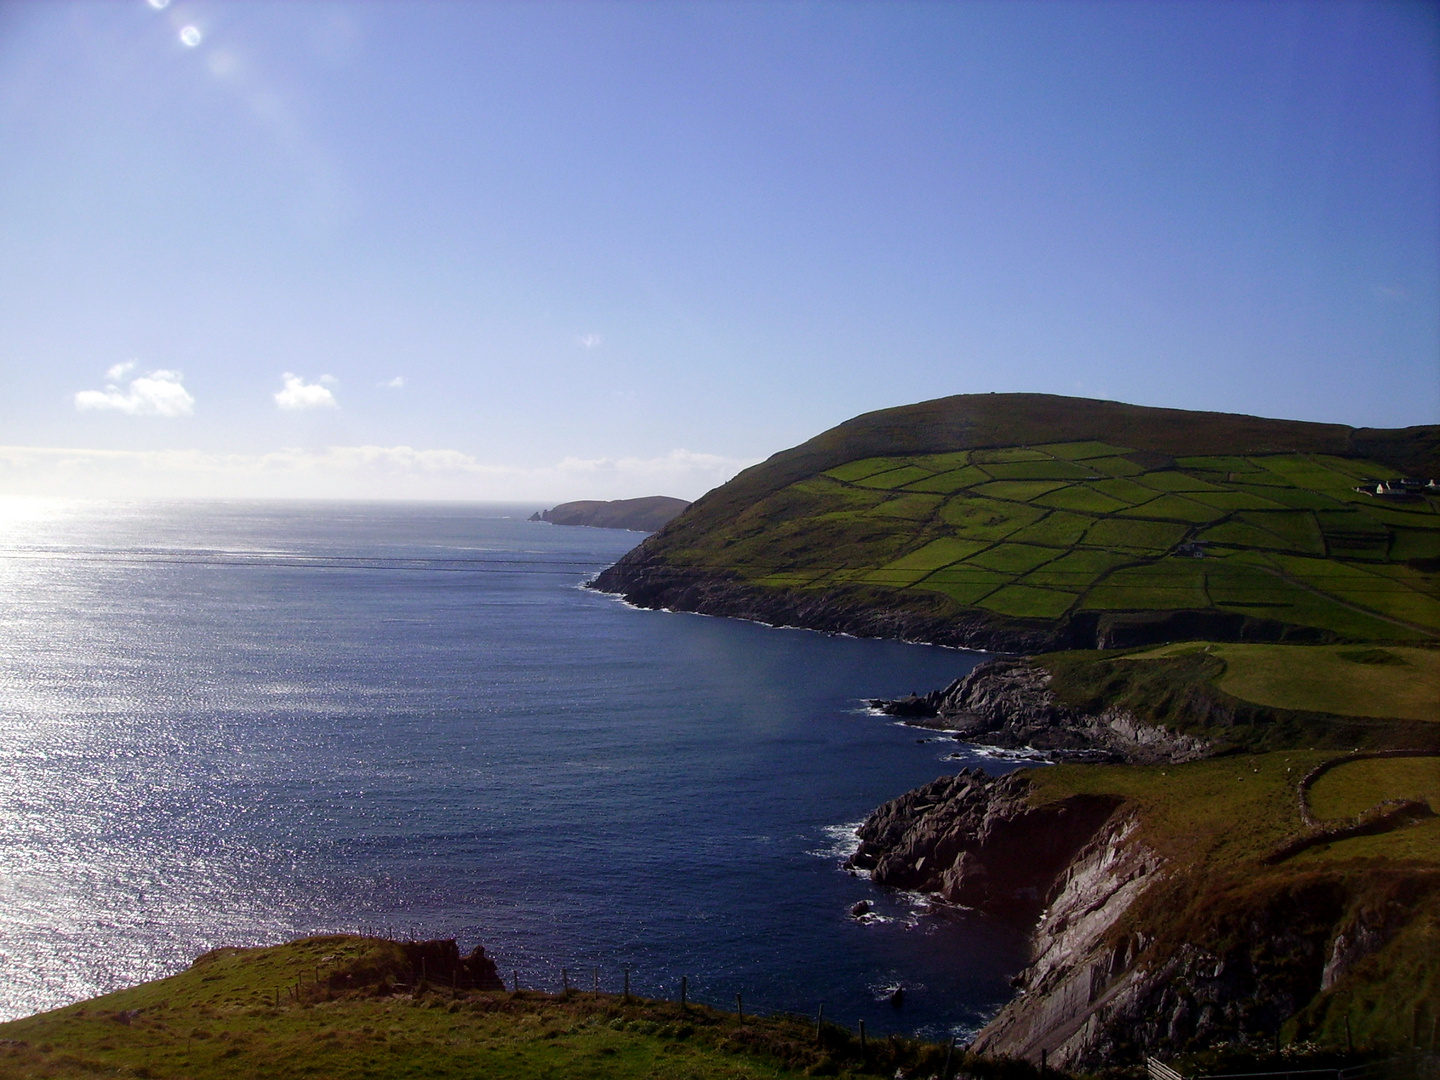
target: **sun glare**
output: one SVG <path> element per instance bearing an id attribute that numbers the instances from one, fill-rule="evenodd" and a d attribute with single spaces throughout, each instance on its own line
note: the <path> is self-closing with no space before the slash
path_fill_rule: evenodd
<path id="1" fill-rule="evenodd" d="M 148 0 L 149 6 L 156 10 L 162 10 L 168 6 L 171 0 Z"/>
<path id="2" fill-rule="evenodd" d="M 201 31 L 196 27 L 192 25 L 188 25 L 180 30 L 179 35 L 181 42 L 188 47 L 192 48 L 198 46 L 202 39 Z"/>

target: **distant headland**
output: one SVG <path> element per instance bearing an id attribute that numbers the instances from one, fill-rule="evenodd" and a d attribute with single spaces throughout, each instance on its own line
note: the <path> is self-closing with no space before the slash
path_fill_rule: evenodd
<path id="1" fill-rule="evenodd" d="M 559 525 L 588 526 L 646 532 L 656 532 L 691 505 L 688 501 L 666 496 L 652 496 L 633 499 L 605 501 L 586 500 L 563 503 L 552 508 L 535 513 L 529 520 L 546 522 Z"/>

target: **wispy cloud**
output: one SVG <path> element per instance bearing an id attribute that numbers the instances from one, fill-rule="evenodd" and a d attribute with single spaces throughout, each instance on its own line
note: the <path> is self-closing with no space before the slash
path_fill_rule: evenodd
<path id="1" fill-rule="evenodd" d="M 592 349 L 597 347 L 602 344 L 602 337 L 597 333 L 592 332 L 577 336 L 576 343 L 583 348 L 588 349 Z"/>
<path id="2" fill-rule="evenodd" d="M 129 382 L 128 388 L 122 390 L 119 384 L 135 366 L 133 361 L 112 366 L 107 372 L 110 383 L 102 390 L 85 390 L 74 395 L 75 407 L 82 411 L 115 411 L 133 415 L 176 417 L 192 415 L 196 399 L 183 387 L 181 373 L 169 370 L 156 370 Z"/>
<path id="3" fill-rule="evenodd" d="M 398 390 L 404 388 L 406 384 L 403 376 L 398 375 L 391 379 L 377 384 L 382 388 Z"/>
<path id="4" fill-rule="evenodd" d="M 199 497 L 265 497 L 490 500 L 556 502 L 580 498 L 621 498 L 660 494 L 694 498 L 725 481 L 753 461 L 679 449 L 655 458 L 568 457 L 557 463 L 530 467 L 490 464 L 458 450 L 362 445 L 310 450 L 290 447 L 262 454 L 213 453 L 196 450 L 142 451 L 0 447 L 0 494 L 96 498 Z"/>
<path id="5" fill-rule="evenodd" d="M 300 376 L 288 372 L 283 374 L 283 388 L 273 395 L 278 407 L 284 410 L 306 410 L 322 408 L 338 408 L 338 403 L 329 387 L 337 381 L 330 375 L 323 376 L 316 382 L 308 383 Z"/>

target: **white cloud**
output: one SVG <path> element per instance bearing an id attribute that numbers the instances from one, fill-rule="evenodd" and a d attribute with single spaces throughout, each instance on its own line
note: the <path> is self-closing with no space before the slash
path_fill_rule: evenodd
<path id="1" fill-rule="evenodd" d="M 319 408 L 338 408 L 338 403 L 328 386 L 335 384 L 336 380 L 331 375 L 322 376 L 317 382 L 307 383 L 302 377 L 286 372 L 283 376 L 284 388 L 273 395 L 278 407 L 285 410 L 305 410 Z"/>
<path id="2" fill-rule="evenodd" d="M 458 450 L 360 445 L 311 450 L 288 448 L 260 454 L 213 453 L 196 450 L 142 451 L 0 447 L 0 495 L 111 498 L 257 497 L 286 498 L 425 499 L 550 503 L 585 498 L 624 498 L 663 494 L 694 499 L 754 462 L 679 449 L 657 458 L 567 458 L 555 464 L 527 467 L 490 464 Z"/>
<path id="3" fill-rule="evenodd" d="M 577 344 L 586 349 L 592 349 L 602 344 L 602 336 L 596 333 L 587 333 L 576 338 Z"/>
<path id="4" fill-rule="evenodd" d="M 128 362 L 118 363 L 107 369 L 106 376 L 109 381 L 116 384 L 137 366 L 133 360 Z"/>
<path id="5" fill-rule="evenodd" d="M 402 389 L 406 385 L 403 376 L 397 376 L 387 381 L 378 384 L 381 388 L 394 389 Z"/>
<path id="6" fill-rule="evenodd" d="M 127 391 L 116 385 L 134 366 L 132 362 L 113 366 L 107 373 L 112 382 L 102 391 L 89 390 L 76 393 L 74 399 L 76 408 L 83 411 L 117 411 L 132 415 L 150 415 L 166 417 L 188 416 L 193 413 L 195 399 L 183 386 L 181 373 L 168 370 L 155 370 L 130 382 Z"/>

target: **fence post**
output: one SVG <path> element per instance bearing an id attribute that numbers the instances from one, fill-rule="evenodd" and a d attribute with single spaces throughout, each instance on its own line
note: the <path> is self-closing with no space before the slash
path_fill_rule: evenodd
<path id="1" fill-rule="evenodd" d="M 816 1040 L 818 1044 L 821 1041 L 823 1025 L 823 1002 L 818 1006 L 816 1029 Z"/>
<path id="2" fill-rule="evenodd" d="M 859 1022 L 859 1034 L 861 1045 L 861 1050 L 862 1058 L 867 1057 L 867 1048 L 865 1022 L 862 1018 Z"/>
<path id="3" fill-rule="evenodd" d="M 513 989 L 513 993 L 518 994 L 520 990 L 520 986 L 518 978 L 518 969 L 512 971 Z"/>
<path id="4" fill-rule="evenodd" d="M 628 964 L 624 966 L 624 989 L 623 996 L 625 1001 L 629 1003 L 630 997 L 630 967 Z"/>
<path id="5" fill-rule="evenodd" d="M 743 1021 L 743 1002 L 741 993 L 736 993 L 737 1017 L 739 1020 Z"/>
<path id="6" fill-rule="evenodd" d="M 944 1065 L 941 1075 L 941 1080 L 950 1080 L 952 1059 L 956 1041 L 956 1037 L 952 1036 L 948 1046 Z"/>
<path id="7" fill-rule="evenodd" d="M 569 992 L 568 975 L 568 969 L 562 967 L 562 996 L 568 997 Z"/>
<path id="8" fill-rule="evenodd" d="M 593 969 L 593 994 L 596 999 L 598 999 L 599 993 L 599 971 L 598 966 Z"/>
<path id="9" fill-rule="evenodd" d="M 680 1006 L 683 1011 L 687 1008 L 687 977 L 682 975 L 680 982 Z"/>

